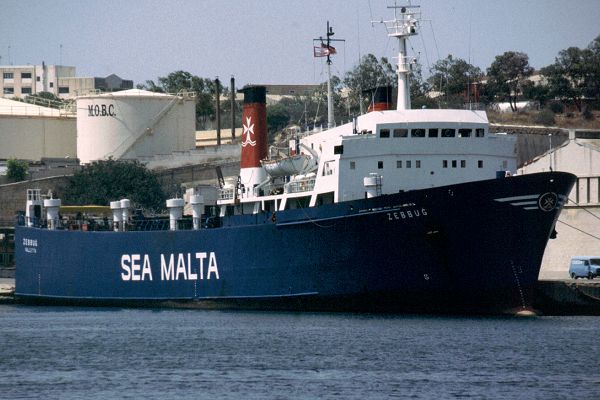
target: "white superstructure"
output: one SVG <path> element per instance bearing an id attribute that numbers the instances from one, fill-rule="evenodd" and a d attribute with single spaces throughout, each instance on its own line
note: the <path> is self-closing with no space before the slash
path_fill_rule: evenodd
<path id="1" fill-rule="evenodd" d="M 262 162 L 271 177 L 263 181 L 254 181 L 248 186 L 242 178 L 236 186 L 230 185 L 223 188 L 218 204 L 233 207 L 235 212 L 252 213 L 308 207 L 384 194 L 490 179 L 516 172 L 516 138 L 503 134 L 490 134 L 486 113 L 481 111 L 459 110 L 410 109 L 409 84 L 409 69 L 405 41 L 407 37 L 415 34 L 419 15 L 414 6 L 394 7 L 400 14 L 392 21 L 385 21 L 390 36 L 399 38 L 398 78 L 399 93 L 397 110 L 391 110 L 388 103 L 382 111 L 373 111 L 360 116 L 350 123 L 320 132 L 308 132 L 302 135 L 298 148 L 290 149 L 290 157 Z M 287 169 L 299 154 L 312 158 L 311 162 L 296 163 L 307 166 L 301 170 L 297 168 L 285 177 L 280 172 Z M 266 140 L 266 133 L 254 130 L 252 140 L 259 144 Z M 222 215 L 232 211 L 222 206 Z"/>
<path id="2" fill-rule="evenodd" d="M 352 123 L 303 138 L 302 143 L 319 153 L 320 160 L 317 175 L 319 179 L 315 187 L 318 192 L 328 191 L 333 192 L 336 202 L 364 197 L 364 187 L 361 179 L 371 173 L 376 173 L 384 177 L 382 193 L 387 193 L 440 186 L 495 177 L 498 171 L 516 171 L 516 140 L 506 135 L 489 133 L 486 114 L 479 111 L 451 110 L 391 110 L 369 113 L 358 118 L 355 131 Z"/>

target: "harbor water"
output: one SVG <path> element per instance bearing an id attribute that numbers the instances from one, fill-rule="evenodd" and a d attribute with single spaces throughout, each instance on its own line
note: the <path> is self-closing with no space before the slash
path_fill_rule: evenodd
<path id="1" fill-rule="evenodd" d="M 193 310 L 42 307 L 0 304 L 0 399 L 377 399 L 400 398 L 429 399 L 467 398 L 489 399 L 600 399 L 600 317 L 483 317 L 261 312 L 234 312 Z"/>

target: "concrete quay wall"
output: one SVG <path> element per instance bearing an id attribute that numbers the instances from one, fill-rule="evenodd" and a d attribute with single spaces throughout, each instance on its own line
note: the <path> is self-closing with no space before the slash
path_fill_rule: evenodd
<path id="1" fill-rule="evenodd" d="M 568 130 L 560 128 L 554 127 L 524 126 L 490 124 L 490 131 L 496 133 L 505 133 L 517 135 L 517 166 L 520 167 L 525 163 L 547 152 L 551 147 L 554 148 L 558 147 L 568 140 Z"/>

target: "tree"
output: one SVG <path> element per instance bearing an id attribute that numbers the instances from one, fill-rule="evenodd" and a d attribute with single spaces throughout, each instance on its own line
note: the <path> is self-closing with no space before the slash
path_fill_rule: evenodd
<path id="1" fill-rule="evenodd" d="M 304 99 L 309 104 L 309 112 L 308 119 L 315 125 L 319 125 L 327 126 L 328 120 L 328 116 L 327 85 L 327 81 L 321 83 L 318 89 Z M 342 97 L 341 93 L 343 85 L 342 81 L 338 76 L 334 75 L 331 78 L 332 96 L 334 111 L 334 117 L 337 122 L 341 121 L 343 117 L 348 115 L 348 103 Z"/>
<path id="2" fill-rule="evenodd" d="M 156 175 L 147 169 L 138 161 L 131 161 L 115 160 L 111 158 L 103 161 L 96 161 L 84 167 L 81 171 L 77 172 L 70 178 L 66 188 L 64 197 L 65 203 L 76 205 L 105 205 L 112 201 L 127 198 L 131 200 L 133 207 L 155 210 L 163 210 L 166 198 L 162 190 Z"/>
<path id="3" fill-rule="evenodd" d="M 24 181 L 28 173 L 28 163 L 25 161 L 19 160 L 12 158 L 7 161 L 7 177 L 14 182 Z"/>
<path id="4" fill-rule="evenodd" d="M 440 93 L 438 105 L 440 106 L 457 108 L 462 107 L 466 98 L 471 96 L 469 89 L 473 84 L 481 81 L 483 74 L 479 68 L 468 63 L 464 59 L 455 58 L 450 55 L 445 59 L 437 61 L 430 70 L 432 74 L 428 80 L 430 87 L 434 90 Z"/>
<path id="5" fill-rule="evenodd" d="M 528 57 L 525 53 L 509 51 L 497 56 L 487 71 L 488 80 L 487 85 L 487 90 L 496 96 L 508 101 L 513 112 L 517 110 L 516 102 L 519 96 L 522 92 L 522 87 L 529 76 L 533 73 L 533 69 L 529 64 Z"/>
<path id="6" fill-rule="evenodd" d="M 285 128 L 289 124 L 290 120 L 290 114 L 288 109 L 284 104 L 278 103 L 268 107 L 267 118 L 267 127 L 269 132 L 273 133 L 278 130 Z"/>
<path id="7" fill-rule="evenodd" d="M 196 124 L 198 128 L 203 127 L 210 120 L 215 120 L 215 103 L 214 101 L 215 85 L 214 81 L 207 78 L 201 78 L 188 72 L 179 70 L 171 73 L 165 77 L 158 77 L 158 84 L 151 80 L 147 80 L 145 84 L 137 85 L 138 88 L 157 92 L 168 93 L 176 93 L 183 91 L 194 92 L 196 96 Z M 228 90 L 226 87 L 222 87 L 222 96 L 227 96 Z"/>
<path id="8" fill-rule="evenodd" d="M 537 101 L 542 108 L 546 103 L 547 101 L 551 99 L 550 92 L 548 85 L 542 84 L 536 84 L 531 81 L 525 81 L 522 88 L 522 91 L 524 98 Z"/>
<path id="9" fill-rule="evenodd" d="M 588 49 L 590 52 L 591 61 L 590 59 L 591 67 L 589 72 L 590 74 L 589 78 L 587 81 L 586 86 L 585 93 L 587 97 L 596 99 L 600 98 L 600 34 L 589 44 Z"/>
<path id="10" fill-rule="evenodd" d="M 327 115 L 326 84 L 324 83 L 320 88 L 309 94 L 289 96 L 282 98 L 276 105 L 267 105 L 267 111 L 268 117 L 273 112 L 279 113 L 276 108 L 284 109 L 288 116 L 288 124 L 296 124 L 307 128 L 314 124 L 325 124 L 327 120 Z M 339 120 L 341 116 L 345 115 L 345 109 L 342 103 L 338 103 L 337 99 L 341 98 L 337 92 L 334 88 L 334 99 L 335 117 Z M 332 77 L 332 80 L 337 77 Z"/>
<path id="11" fill-rule="evenodd" d="M 359 114 L 361 109 L 361 102 L 363 98 L 363 92 L 381 86 L 397 86 L 397 76 L 394 68 L 389 62 L 387 58 L 383 57 L 378 61 L 376 57 L 370 53 L 362 57 L 358 65 L 352 70 L 347 72 L 344 78 L 344 83 L 349 90 L 348 97 L 349 106 L 348 107 L 353 115 Z M 362 105 L 364 109 L 365 102 Z"/>
<path id="12" fill-rule="evenodd" d="M 591 98 L 598 98 L 600 91 L 600 35 L 585 49 L 580 49 L 576 47 L 571 47 L 560 51 L 554 63 L 542 69 L 540 73 L 548 79 L 548 84 L 550 95 L 556 98 L 569 100 L 576 106 L 579 111 L 582 111 L 582 100 L 584 97 Z"/>
<path id="13" fill-rule="evenodd" d="M 422 75 L 422 69 L 421 65 L 417 63 L 413 65 L 411 78 L 410 79 L 410 93 L 412 108 L 431 108 L 435 107 L 435 102 L 426 94 L 430 91 L 430 86 L 428 82 L 423 80 Z"/>

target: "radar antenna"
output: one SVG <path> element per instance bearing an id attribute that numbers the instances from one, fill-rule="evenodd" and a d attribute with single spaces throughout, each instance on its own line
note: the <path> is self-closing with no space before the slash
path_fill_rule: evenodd
<path id="1" fill-rule="evenodd" d="M 421 17 L 420 6 L 409 4 L 400 6 L 396 5 L 386 7 L 394 10 L 394 19 L 386 21 L 372 21 L 372 23 L 378 22 L 384 23 L 389 37 L 396 37 L 399 41 L 399 48 L 397 69 L 398 81 L 398 89 L 397 110 L 411 109 L 409 73 L 410 75 L 410 66 L 415 60 L 407 56 L 407 51 L 406 40 L 411 36 L 416 35 L 420 25 Z"/>

